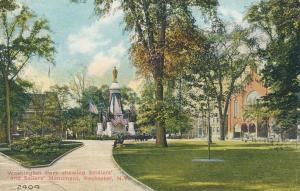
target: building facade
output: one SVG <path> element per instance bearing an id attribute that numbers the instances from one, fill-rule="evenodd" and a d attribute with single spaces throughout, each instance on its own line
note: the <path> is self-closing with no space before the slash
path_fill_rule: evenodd
<path id="1" fill-rule="evenodd" d="M 258 130 L 258 125 L 256 120 L 249 120 L 244 117 L 245 111 L 247 106 L 257 104 L 261 98 L 267 94 L 267 88 L 263 84 L 260 77 L 258 75 L 253 69 L 250 73 L 250 79 L 248 84 L 244 88 L 241 92 L 236 94 L 231 97 L 228 110 L 228 115 L 227 119 L 228 123 L 227 130 L 227 136 L 229 139 L 234 138 L 238 138 L 242 136 L 242 131 L 245 131 L 245 128 L 249 132 L 254 134 L 257 138 Z"/>
<path id="2" fill-rule="evenodd" d="M 227 139 L 240 138 L 245 134 L 245 129 L 249 135 L 250 134 L 256 137 L 258 136 L 257 127 L 258 125 L 256 120 L 252 120 L 246 119 L 244 115 L 246 110 L 247 106 L 257 104 L 260 99 L 267 94 L 267 88 L 263 84 L 258 74 L 253 70 L 251 70 L 249 75 L 250 79 L 248 83 L 245 86 L 242 91 L 231 96 L 227 113 L 227 125 L 225 131 L 225 135 Z M 203 115 L 199 114 L 199 116 L 194 122 L 194 133 L 195 137 L 207 137 L 208 133 L 208 119 Z M 210 114 L 210 122 L 212 137 L 215 140 L 219 139 L 220 135 L 220 128 L 218 112 L 215 107 Z"/>

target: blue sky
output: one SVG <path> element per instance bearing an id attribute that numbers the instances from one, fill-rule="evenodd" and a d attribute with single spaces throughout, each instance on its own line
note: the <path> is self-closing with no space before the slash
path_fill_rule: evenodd
<path id="1" fill-rule="evenodd" d="M 114 65 L 119 69 L 119 82 L 123 85 L 129 86 L 136 90 L 141 82 L 136 77 L 134 68 L 130 62 L 128 55 L 129 41 L 128 34 L 123 32 L 122 15 L 121 11 L 116 11 L 108 17 L 98 19 L 93 13 L 94 5 L 92 0 L 88 0 L 87 3 L 76 4 L 72 3 L 68 0 L 18 0 L 28 6 L 40 16 L 47 18 L 49 22 L 57 52 L 55 56 L 56 66 L 51 68 L 51 74 L 49 78 L 48 74 L 49 66 L 42 61 L 34 60 L 28 65 L 22 75 L 26 78 L 35 82 L 38 87 L 45 90 L 50 86 L 56 84 L 68 84 L 72 75 L 82 72 L 86 72 L 89 85 L 94 85 L 98 86 L 111 83 L 111 72 Z M 219 12 L 230 22 L 242 23 L 242 17 L 247 7 L 257 0 L 220 0 Z"/>

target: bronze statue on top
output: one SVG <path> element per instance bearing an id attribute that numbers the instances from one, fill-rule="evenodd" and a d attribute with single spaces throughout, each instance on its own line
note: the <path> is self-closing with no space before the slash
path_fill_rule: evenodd
<path id="1" fill-rule="evenodd" d="M 117 72 L 116 66 L 115 66 L 112 72 L 113 78 L 113 82 L 117 82 L 118 70 Z"/>

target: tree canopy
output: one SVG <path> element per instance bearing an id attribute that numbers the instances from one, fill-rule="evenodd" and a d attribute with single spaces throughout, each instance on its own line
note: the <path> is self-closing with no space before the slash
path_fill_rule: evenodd
<path id="1" fill-rule="evenodd" d="M 267 87 L 269 87 L 269 91 L 265 99 L 269 109 L 275 111 L 277 122 L 283 127 L 296 128 L 297 120 L 299 117 L 299 113 L 300 103 L 299 99 L 300 85 L 300 8 L 300 2 L 296 0 L 289 0 L 283 1 L 269 0 L 267 1 L 262 1 L 250 7 L 245 17 L 252 25 L 256 29 L 258 33 L 262 34 L 263 38 L 258 47 L 258 51 L 261 61 L 264 65 L 262 72 L 264 81 Z"/>
<path id="2" fill-rule="evenodd" d="M 9 7 L 0 10 L 0 34 L 2 38 L 0 45 L 0 66 L 1 76 L 4 82 L 5 98 L 6 124 L 6 139 L 10 144 L 11 114 L 11 102 L 10 97 L 11 89 L 10 84 L 17 78 L 20 71 L 24 69 L 25 65 L 27 65 L 30 59 L 34 57 L 38 57 L 43 58 L 50 63 L 54 63 L 53 55 L 55 51 L 54 47 L 54 43 L 49 33 L 49 27 L 47 21 L 43 18 L 38 18 L 29 8 L 24 5 L 10 5 L 8 2 Z"/>

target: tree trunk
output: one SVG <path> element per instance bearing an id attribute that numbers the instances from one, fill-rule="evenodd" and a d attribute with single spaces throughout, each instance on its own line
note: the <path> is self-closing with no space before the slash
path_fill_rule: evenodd
<path id="1" fill-rule="evenodd" d="M 220 138 L 221 140 L 225 140 L 225 128 L 227 124 L 227 113 L 229 105 L 230 99 L 230 98 L 226 100 L 224 109 L 222 115 L 222 117 L 220 117 L 220 126 L 221 124 L 220 132 L 220 136 L 221 134 Z"/>
<path id="2" fill-rule="evenodd" d="M 162 118 L 163 100 L 164 99 L 163 92 L 164 88 L 163 88 L 164 66 L 164 53 L 166 34 L 166 27 L 167 27 L 166 23 L 167 21 L 166 2 L 162 0 L 156 0 L 156 3 L 158 7 L 156 14 L 157 14 L 157 20 L 158 26 L 157 24 L 158 36 L 158 48 L 155 52 L 153 59 L 155 65 L 154 66 L 154 77 L 156 89 L 156 107 L 158 114 L 159 118 L 156 122 L 156 132 L 157 136 L 156 141 L 156 145 L 159 147 L 167 147 L 166 135 L 166 131 L 164 126 L 164 122 Z"/>
<path id="3" fill-rule="evenodd" d="M 221 106 L 219 109 L 220 114 L 222 114 L 222 116 L 220 116 L 220 138 L 221 140 L 225 140 L 225 128 L 227 120 L 225 119 L 227 119 L 227 115 L 229 104 L 234 88 L 234 84 L 236 79 L 232 79 L 229 87 L 229 92 L 225 98 L 225 104 L 223 112 L 222 113 L 222 109 L 220 110 Z"/>
<path id="4" fill-rule="evenodd" d="M 8 77 L 8 76 L 5 72 L 4 76 L 5 90 L 5 104 L 6 120 L 6 139 L 7 143 L 11 144 L 11 119 L 10 102 L 10 87 Z"/>
<path id="5" fill-rule="evenodd" d="M 164 100 L 163 91 L 163 67 L 161 63 L 162 62 L 159 62 L 155 74 L 155 84 L 156 106 L 156 111 L 158 112 L 158 116 L 162 116 L 163 98 Z M 156 145 L 159 147 L 167 147 L 166 135 L 166 131 L 164 126 L 164 122 L 160 117 L 156 122 Z"/>
<path id="6" fill-rule="evenodd" d="M 226 115 L 222 115 L 220 118 L 220 140 L 225 140 L 225 121 L 224 116 Z"/>
<path id="7" fill-rule="evenodd" d="M 223 113 L 222 108 L 222 103 L 219 97 L 218 102 L 218 108 L 219 118 L 220 134 L 220 140 L 225 140 L 225 117 L 223 116 L 227 116 Z"/>

